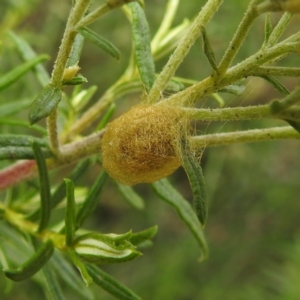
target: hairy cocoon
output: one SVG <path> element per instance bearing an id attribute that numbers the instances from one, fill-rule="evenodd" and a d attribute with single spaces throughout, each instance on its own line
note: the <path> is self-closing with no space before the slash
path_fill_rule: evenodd
<path id="1" fill-rule="evenodd" d="M 187 130 L 187 120 L 181 111 L 177 108 L 169 106 L 157 105 L 137 105 L 108 125 L 102 141 L 102 154 L 103 166 L 109 175 L 121 183 L 127 185 L 134 185 L 140 183 L 148 183 L 156 181 L 169 175 L 175 171 L 180 165 L 180 142 Z"/>

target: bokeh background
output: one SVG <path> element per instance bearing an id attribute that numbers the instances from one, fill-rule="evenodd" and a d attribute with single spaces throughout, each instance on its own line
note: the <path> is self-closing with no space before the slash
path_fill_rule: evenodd
<path id="1" fill-rule="evenodd" d="M 104 266 L 105 270 L 130 287 L 145 300 L 191 300 L 200 299 L 209 300 L 230 299 L 247 300 L 259 299 L 298 300 L 300 293 L 300 178 L 299 141 L 288 140 L 247 144 L 239 144 L 206 149 L 203 154 L 201 162 L 206 180 L 209 205 L 209 215 L 206 232 L 210 250 L 210 258 L 201 264 L 197 262 L 199 251 L 196 243 L 172 208 L 158 199 L 147 185 L 139 184 L 134 188 L 146 201 L 146 210 L 138 211 L 128 205 L 117 192 L 113 183 L 108 182 L 96 212 L 86 226 L 102 232 L 124 232 L 131 229 L 137 231 L 156 224 L 160 226 L 152 248 L 144 250 L 144 256 L 122 265 Z M 0 0 L 0 41 L 2 41 L 0 61 L 0 75 L 22 62 L 13 44 L 4 33 L 8 29 L 12 29 L 28 41 L 38 54 L 46 53 L 51 56 L 46 68 L 51 72 L 70 7 L 72 1 L 12 0 Z M 89 79 L 87 86 L 98 85 L 95 102 L 122 73 L 126 67 L 131 49 L 131 35 L 129 23 L 119 9 L 107 15 L 92 25 L 93 29 L 116 44 L 123 54 L 119 64 L 86 41 L 80 65 L 83 75 Z M 206 28 L 217 58 L 220 59 L 244 12 L 249 1 L 226 0 L 221 8 Z M 264 104 L 281 95 L 261 79 L 250 78 L 245 81 L 246 89 L 242 96 L 222 95 L 227 106 Z M 201 49 L 201 44 L 198 40 L 175 75 L 200 80 L 210 74 L 211 70 Z M 196 124 L 199 134 L 240 130 L 285 125 L 283 121 L 261 120 L 253 122 L 203 123 Z M 0 102 L 14 101 L 17 105 L 18 99 L 33 99 L 40 88 L 33 74 L 28 74 L 18 82 L 0 94 Z M 5 294 L 6 288 L 4 278 L 0 274 L 0 299 L 43 299 L 41 288 L 35 282 L 29 281 L 16 284 L 9 294 Z M 263 40 L 264 18 L 260 17 L 256 21 L 235 62 L 245 59 L 259 48 Z M 156 32 L 164 14 L 166 0 L 145 0 L 147 14 L 152 34 Z M 206 1 L 181 1 L 174 25 L 181 23 L 184 18 L 193 18 Z M 184 172 L 180 169 L 169 179 L 189 201 L 192 197 L 188 181 Z M 140 95 L 131 95 L 118 100 L 116 116 L 140 100 Z M 81 185 L 89 188 L 100 169 L 95 166 L 90 169 L 81 181 Z M 26 133 L 27 129 L 0 125 L 1 132 Z M 299 66 L 300 60 L 295 54 L 280 63 L 288 66 Z M 299 17 L 295 16 L 285 35 L 299 30 Z M 198 107 L 217 107 L 218 103 L 212 99 L 206 99 Z M 290 90 L 298 83 L 298 79 L 281 78 Z M 99 288 L 96 299 L 107 300 L 114 299 Z M 167 61 L 167 56 L 156 63 L 158 73 Z M 67 299 L 78 299 L 71 291 L 66 290 Z M 20 119 L 26 120 L 28 109 L 18 115 Z M 282 14 L 272 14 L 272 19 L 275 23 Z M 9 161 L 3 161 L 0 166 L 8 165 Z M 60 172 L 67 174 L 68 169 Z"/>

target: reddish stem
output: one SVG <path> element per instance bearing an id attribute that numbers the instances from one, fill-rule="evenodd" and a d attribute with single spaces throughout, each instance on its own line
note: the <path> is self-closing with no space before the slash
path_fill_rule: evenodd
<path id="1" fill-rule="evenodd" d="M 36 173 L 36 164 L 35 160 L 27 160 L 12 165 L 0 171 L 0 190 L 2 190 L 12 186 L 21 181 L 29 178 Z"/>

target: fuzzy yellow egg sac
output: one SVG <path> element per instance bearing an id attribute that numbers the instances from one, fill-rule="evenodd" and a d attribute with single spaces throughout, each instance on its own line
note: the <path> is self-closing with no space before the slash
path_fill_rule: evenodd
<path id="1" fill-rule="evenodd" d="M 280 4 L 283 10 L 288 11 L 288 12 L 296 14 L 296 13 L 300 13 L 300 0 L 279 0 Z"/>
<path id="2" fill-rule="evenodd" d="M 140 183 L 148 183 L 156 181 L 169 175 L 175 171 L 180 165 L 180 158 L 179 151 L 181 138 L 186 132 L 186 119 L 178 108 L 160 105 L 137 105 L 132 108 L 126 113 L 108 124 L 107 128 L 102 141 L 102 158 L 103 166 L 110 176 L 119 182 L 126 185 L 134 185 Z"/>

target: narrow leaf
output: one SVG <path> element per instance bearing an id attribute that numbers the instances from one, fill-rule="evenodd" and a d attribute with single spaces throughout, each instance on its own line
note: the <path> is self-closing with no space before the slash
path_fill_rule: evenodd
<path id="1" fill-rule="evenodd" d="M 37 56 L 35 52 L 27 42 L 27 41 L 22 38 L 14 33 L 15 32 L 9 31 L 8 34 L 12 40 L 13 40 L 17 47 L 17 48 L 21 55 L 24 60 L 27 61 L 32 59 Z M 39 64 L 34 67 L 33 70 L 36 74 L 37 77 L 39 81 L 43 87 L 47 85 L 50 81 L 50 77 L 47 71 L 43 65 Z"/>
<path id="2" fill-rule="evenodd" d="M 146 241 L 151 239 L 156 235 L 158 230 L 158 226 L 154 226 L 145 230 L 135 233 L 132 234 L 129 240 L 130 240 L 131 243 L 137 246 L 138 245 L 145 242 Z"/>
<path id="3" fill-rule="evenodd" d="M 223 88 L 218 91 L 219 92 L 229 93 L 234 95 L 239 96 L 244 92 L 245 88 L 245 86 L 239 85 L 231 85 L 227 86 Z"/>
<path id="4" fill-rule="evenodd" d="M 13 270 L 4 270 L 4 272 L 5 276 L 14 281 L 21 281 L 27 279 L 31 277 L 41 269 L 47 262 L 51 257 L 54 250 L 52 240 L 51 242 L 50 240 L 40 246 L 32 257 L 18 268 Z"/>
<path id="5" fill-rule="evenodd" d="M 76 267 L 80 273 L 81 276 L 86 286 L 88 286 L 92 284 L 93 283 L 93 279 L 92 278 L 89 274 L 87 270 L 85 265 L 78 256 L 76 252 L 72 249 L 68 250 L 69 256 L 73 263 Z"/>
<path id="6" fill-rule="evenodd" d="M 71 80 L 67 81 L 64 81 L 63 84 L 66 85 L 80 85 L 88 82 L 88 81 L 85 77 L 81 76 L 77 76 L 73 77 Z"/>
<path id="7" fill-rule="evenodd" d="M 108 109 L 106 113 L 103 117 L 98 125 L 96 130 L 98 131 L 103 129 L 107 124 L 111 118 L 115 111 L 116 107 L 115 103 L 112 103 Z"/>
<path id="8" fill-rule="evenodd" d="M 272 22 L 270 13 L 268 13 L 266 14 L 265 23 L 265 32 L 264 45 L 267 44 L 268 41 L 271 34 L 273 30 Z"/>
<path id="9" fill-rule="evenodd" d="M 143 209 L 144 209 L 145 205 L 144 200 L 136 193 L 132 187 L 123 185 L 116 182 L 117 187 L 119 191 L 127 202 L 135 208 L 140 210 Z"/>
<path id="10" fill-rule="evenodd" d="M 40 221 L 38 229 L 39 234 L 42 231 L 47 228 L 50 219 L 51 209 L 51 201 L 50 186 L 48 172 L 45 159 L 39 145 L 35 143 L 33 143 L 32 147 L 33 149 L 37 165 L 39 174 L 40 188 L 40 196 L 41 200 L 40 213 Z"/>
<path id="11" fill-rule="evenodd" d="M 65 298 L 61 288 L 57 279 L 56 274 L 55 274 L 50 266 L 47 265 L 43 267 L 42 271 L 44 276 L 44 280 L 43 285 L 45 292 L 48 296 L 49 300 L 64 300 Z"/>
<path id="12" fill-rule="evenodd" d="M 46 55 L 39 55 L 41 56 L 37 56 L 30 60 L 20 65 L 9 72 L 5 74 L 0 77 L 0 91 L 8 87 L 15 82 L 34 67 L 38 64 L 50 58 Z"/>
<path id="13" fill-rule="evenodd" d="M 201 167 L 197 160 L 193 155 L 185 153 L 186 152 L 182 151 L 182 165 L 188 177 L 192 191 L 194 204 L 198 219 L 203 226 L 205 225 L 207 217 L 206 196 L 206 191 L 204 178 Z"/>
<path id="14" fill-rule="evenodd" d="M 289 90 L 279 81 L 274 77 L 272 76 L 261 76 L 261 78 L 265 79 L 267 81 L 276 89 L 283 95 L 285 95 L 285 96 L 290 94 Z"/>
<path id="15" fill-rule="evenodd" d="M 290 121 L 292 120 L 287 120 L 285 119 L 286 122 L 296 130 L 300 133 L 300 122 Z"/>
<path id="16" fill-rule="evenodd" d="M 29 136 L 25 135 L 11 134 L 3 134 L 1 135 L 0 136 L 0 146 L 4 147 L 7 146 L 31 146 L 33 142 L 34 142 L 40 146 L 41 147 L 49 147 L 47 142 L 46 141 L 42 139 Z"/>
<path id="17" fill-rule="evenodd" d="M 189 203 L 189 202 L 184 199 L 172 186 L 167 179 L 163 179 L 152 184 L 151 185 L 160 198 L 168 203 L 175 208 L 179 216 L 187 226 L 197 241 L 202 251 L 202 256 L 200 257 L 200 261 L 206 259 L 208 255 L 208 249 L 201 223 L 199 221 L 195 212 Z"/>
<path id="18" fill-rule="evenodd" d="M 33 102 L 29 112 L 29 120 L 31 125 L 32 125 L 42 119 L 49 116 L 54 109 L 56 108 L 62 97 L 62 91 L 59 89 L 49 84 L 42 91 Z"/>
<path id="19" fill-rule="evenodd" d="M 66 244 L 67 246 L 71 246 L 74 238 L 75 220 L 76 209 L 74 195 L 74 186 L 73 182 L 69 179 L 64 179 L 64 180 L 66 187 L 66 191 L 67 201 L 65 219 L 65 228 Z"/>
<path id="20" fill-rule="evenodd" d="M 138 300 L 142 299 L 138 296 L 132 291 L 120 283 L 115 279 L 96 266 L 92 265 L 88 264 L 90 265 L 87 265 L 87 269 L 92 278 L 94 282 L 105 290 L 110 294 L 114 296 L 118 299 L 127 300 Z"/>
<path id="21" fill-rule="evenodd" d="M 32 148 L 33 147 L 15 146 L 8 146 L 6 147 L 1 147 L 0 150 L 0 160 L 7 159 L 13 160 L 18 159 L 35 159 L 34 152 Z M 50 150 L 44 149 L 44 148 L 40 151 L 42 151 L 44 158 L 48 158 L 53 156 Z"/>
<path id="22" fill-rule="evenodd" d="M 91 41 L 105 52 L 114 58 L 116 58 L 118 61 L 120 58 L 120 52 L 111 42 L 97 34 L 97 33 L 86 27 L 82 27 L 77 30 L 83 37 Z"/>
<path id="23" fill-rule="evenodd" d="M 65 284 L 66 285 L 78 294 L 80 299 L 93 300 L 94 300 L 94 296 L 92 293 L 90 289 L 86 288 L 86 286 L 81 277 L 76 270 L 70 263 L 65 256 L 61 255 L 61 253 L 54 252 L 53 256 L 50 262 L 53 267 L 55 270 L 60 276 L 61 280 L 63 280 Z"/>
<path id="24" fill-rule="evenodd" d="M 90 164 L 90 159 L 85 159 L 80 162 L 69 175 L 69 179 L 75 182 L 83 175 L 89 166 Z M 55 208 L 65 197 L 66 195 L 66 186 L 64 182 L 62 182 L 54 191 L 51 200 L 51 209 Z M 38 209 L 27 217 L 27 219 L 33 221 L 37 220 L 39 215 L 40 215 L 40 209 Z"/>
<path id="25" fill-rule="evenodd" d="M 96 207 L 99 200 L 99 196 L 108 177 L 107 173 L 104 171 L 102 171 L 96 180 L 91 189 L 84 202 L 78 212 L 76 218 L 76 228 L 79 228 L 83 223 L 88 216 L 93 212 Z"/>
<path id="26" fill-rule="evenodd" d="M 136 64 L 139 71 L 141 81 L 147 93 L 153 85 L 155 80 L 155 67 L 153 59 L 151 52 L 151 38 L 148 23 L 144 11 L 138 2 L 127 4 L 130 8 L 132 13 L 132 31 L 135 48 L 134 51 Z"/>
<path id="27" fill-rule="evenodd" d="M 0 117 L 6 117 L 17 113 L 23 111 L 23 110 L 28 108 L 31 104 L 31 101 L 26 99 L 24 100 L 6 103 L 2 105 L 1 104 Z"/>
<path id="28" fill-rule="evenodd" d="M 69 67 L 77 64 L 80 60 L 82 50 L 84 43 L 84 38 L 81 34 L 77 34 L 76 36 L 73 44 L 71 53 L 67 63 L 67 67 Z"/>
<path id="29" fill-rule="evenodd" d="M 37 125 L 30 126 L 27 121 L 19 120 L 21 119 L 11 118 L 1 118 L 0 120 L 0 124 L 7 125 L 16 126 L 25 127 L 35 131 L 44 134 L 42 135 L 47 135 L 47 130 L 41 126 Z"/>
<path id="30" fill-rule="evenodd" d="M 203 49 L 205 54 L 210 64 L 213 69 L 213 70 L 218 71 L 217 63 L 216 62 L 215 55 L 212 48 L 208 38 L 207 33 L 205 27 L 202 27 L 202 31 Z"/>

